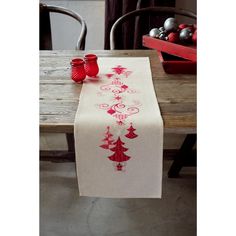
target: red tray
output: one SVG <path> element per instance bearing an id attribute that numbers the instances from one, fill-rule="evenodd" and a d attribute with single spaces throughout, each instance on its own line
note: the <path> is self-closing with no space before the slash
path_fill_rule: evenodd
<path id="1" fill-rule="evenodd" d="M 161 62 L 166 73 L 173 74 L 196 74 L 197 70 L 197 63 L 192 61 L 177 57 L 163 52 L 157 51 L 157 53 Z"/>
<path id="2" fill-rule="evenodd" d="M 159 51 L 167 53 L 171 55 L 177 56 L 188 60 L 196 62 L 197 60 L 197 53 L 196 46 L 188 46 L 177 44 L 162 40 L 150 37 L 151 36 L 145 35 L 143 37 L 143 46 L 150 48 L 155 49 Z"/>

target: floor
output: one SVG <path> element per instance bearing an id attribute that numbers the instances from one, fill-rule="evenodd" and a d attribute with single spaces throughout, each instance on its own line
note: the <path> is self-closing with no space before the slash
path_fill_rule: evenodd
<path id="1" fill-rule="evenodd" d="M 163 185 L 163 199 L 109 199 L 99 198 L 79 197 L 74 163 L 62 163 L 40 162 L 40 226 L 41 236 L 140 236 L 192 236 L 196 235 L 196 169 L 193 167 L 184 167 L 181 173 L 181 178 L 173 179 L 168 179 L 166 174 L 172 161 L 164 160 Z"/>

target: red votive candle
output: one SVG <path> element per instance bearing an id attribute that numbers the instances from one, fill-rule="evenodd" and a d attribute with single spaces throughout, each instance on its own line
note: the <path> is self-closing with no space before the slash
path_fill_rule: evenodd
<path id="1" fill-rule="evenodd" d="M 78 58 L 72 59 L 71 63 L 71 76 L 72 80 L 73 80 L 78 83 L 80 83 L 86 78 L 86 74 L 84 66 L 85 63 L 83 59 Z"/>
<path id="2" fill-rule="evenodd" d="M 85 64 L 85 70 L 87 75 L 91 77 L 96 77 L 97 73 L 98 75 L 99 69 L 97 62 L 97 56 L 94 54 L 87 54 L 84 56 Z"/>

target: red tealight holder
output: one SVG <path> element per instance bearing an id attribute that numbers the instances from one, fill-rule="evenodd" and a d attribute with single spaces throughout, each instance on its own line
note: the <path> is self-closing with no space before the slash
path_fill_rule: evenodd
<path id="1" fill-rule="evenodd" d="M 72 59 L 71 63 L 71 76 L 72 80 L 73 80 L 78 83 L 80 83 L 86 78 L 86 74 L 84 66 L 85 63 L 83 59 L 78 58 Z"/>
<path id="2" fill-rule="evenodd" d="M 84 56 L 85 64 L 85 70 L 87 75 L 91 77 L 96 77 L 97 73 L 98 75 L 99 69 L 97 62 L 97 56 L 94 54 L 88 54 Z"/>

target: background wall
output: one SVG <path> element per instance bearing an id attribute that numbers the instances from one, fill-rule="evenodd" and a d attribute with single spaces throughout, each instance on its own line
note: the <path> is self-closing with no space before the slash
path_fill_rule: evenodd
<path id="1" fill-rule="evenodd" d="M 104 25 L 104 20 L 105 4 L 103 0 L 90 1 L 84 0 L 56 0 L 58 1 L 50 0 L 41 0 L 40 2 L 50 5 L 55 5 L 65 7 L 76 12 L 82 16 L 86 20 L 88 30 L 87 34 L 86 43 L 86 49 L 103 49 Z M 52 13 L 51 15 L 52 35 L 53 45 L 53 49 L 57 50 L 58 49 L 75 49 L 76 44 L 81 27 L 79 23 L 71 17 L 65 16 L 60 14 Z"/>
<path id="2" fill-rule="evenodd" d="M 191 11 L 195 13 L 197 12 L 197 5 L 196 0 L 176 0 L 176 8 L 183 9 Z M 178 16 L 176 17 L 180 23 L 188 23 L 190 24 L 195 22 L 191 19 L 181 16 Z"/>

